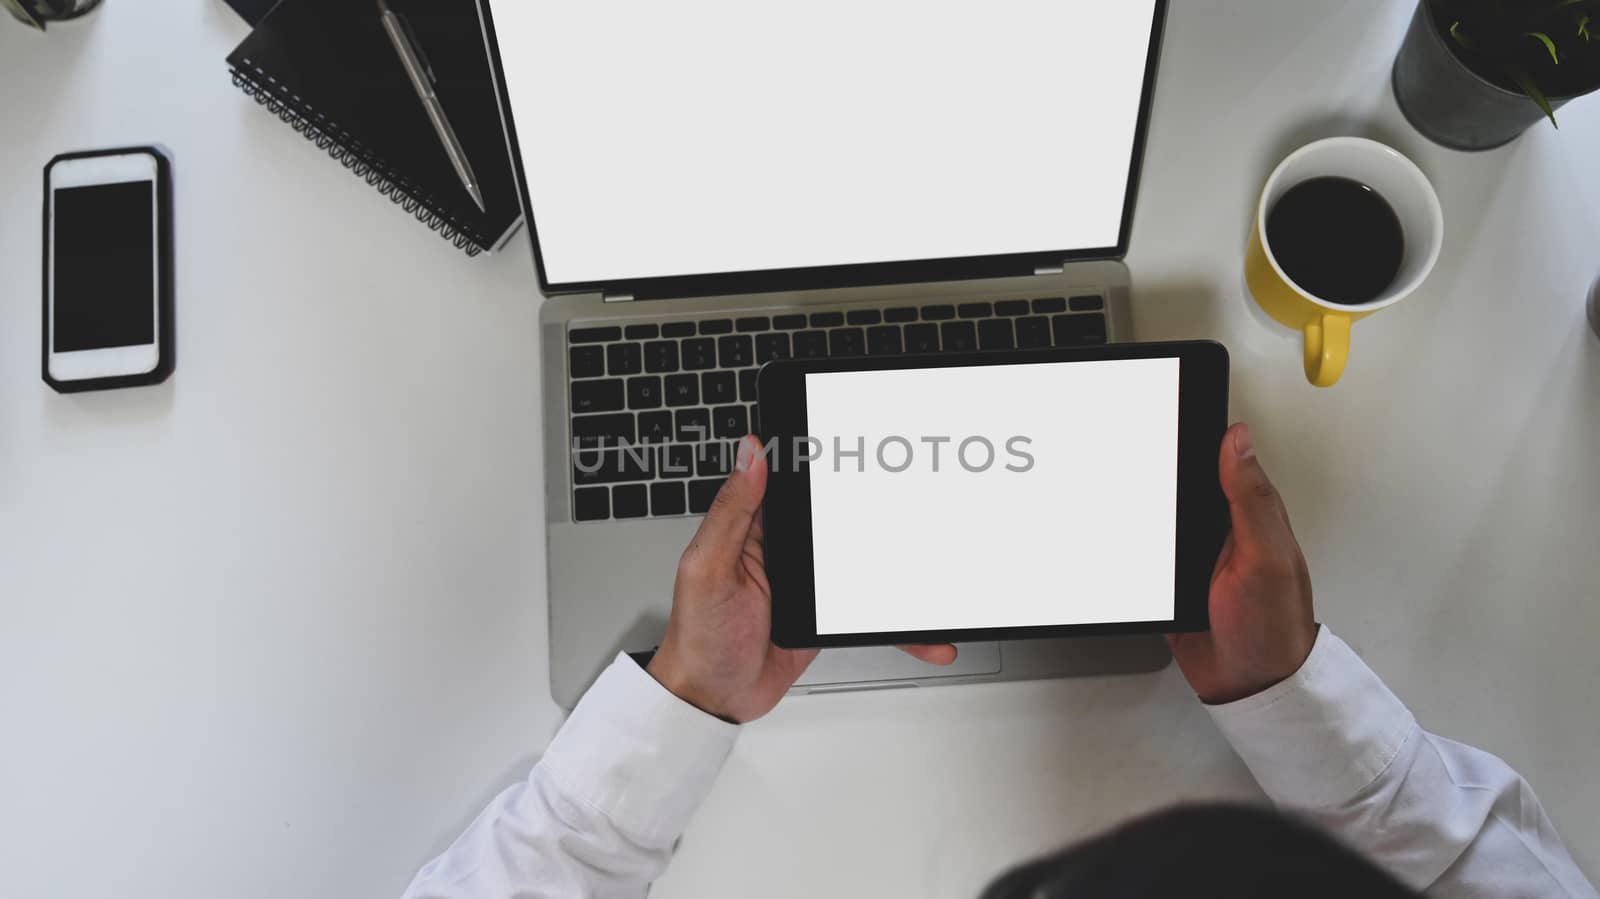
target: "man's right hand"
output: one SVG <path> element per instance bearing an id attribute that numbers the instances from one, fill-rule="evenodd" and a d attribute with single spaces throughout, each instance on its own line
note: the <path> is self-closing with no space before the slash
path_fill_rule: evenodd
<path id="1" fill-rule="evenodd" d="M 1291 528 L 1287 511 L 1256 456 L 1247 424 L 1235 424 L 1223 438 L 1220 457 L 1220 481 L 1230 507 L 1231 533 L 1222 550 L 1211 580 L 1209 602 L 1210 632 L 1170 635 L 1168 641 L 1181 671 L 1203 702 L 1217 705 L 1251 696 L 1295 674 L 1309 655 L 1317 635 L 1308 568 Z"/>

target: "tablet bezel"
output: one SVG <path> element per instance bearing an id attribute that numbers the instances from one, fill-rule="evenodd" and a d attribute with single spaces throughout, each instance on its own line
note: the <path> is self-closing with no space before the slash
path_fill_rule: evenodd
<path id="1" fill-rule="evenodd" d="M 1218 452 L 1227 427 L 1229 357 L 1223 345 L 1208 340 L 921 356 L 891 356 L 772 361 L 757 375 L 762 443 L 779 442 L 780 464 L 770 472 L 763 510 L 766 568 L 772 591 L 772 640 L 782 648 L 859 646 L 1093 635 L 1205 631 L 1209 627 L 1208 602 L 1210 579 L 1228 530 L 1228 511 L 1218 478 Z M 834 634 L 817 634 L 808 463 L 793 464 L 789 456 L 795 438 L 808 433 L 804 375 L 815 372 L 845 372 L 1132 359 L 1173 358 L 1179 359 L 1178 485 L 1174 566 L 1174 618 L 1156 621 Z"/>

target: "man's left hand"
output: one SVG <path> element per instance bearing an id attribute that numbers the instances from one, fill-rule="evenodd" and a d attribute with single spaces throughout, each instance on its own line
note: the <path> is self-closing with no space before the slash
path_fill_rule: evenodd
<path id="1" fill-rule="evenodd" d="M 671 613 L 665 637 L 646 670 L 671 692 L 705 712 L 736 723 L 751 721 L 769 712 L 804 672 L 818 650 L 784 650 L 771 643 L 771 593 L 764 566 L 763 529 L 760 512 L 768 475 L 766 457 L 755 437 L 746 436 L 739 445 L 734 472 L 729 476 L 679 563 Z M 955 647 L 948 645 L 901 647 L 915 657 L 934 664 L 949 664 L 956 656 Z"/>

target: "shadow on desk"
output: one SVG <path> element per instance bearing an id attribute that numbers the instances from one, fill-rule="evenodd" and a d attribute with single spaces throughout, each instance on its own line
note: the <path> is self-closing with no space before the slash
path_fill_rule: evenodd
<path id="1" fill-rule="evenodd" d="M 175 374 L 164 383 L 150 386 L 70 394 L 57 394 L 41 382 L 39 387 L 46 397 L 45 414 L 52 428 L 71 429 L 92 425 L 97 429 L 137 427 L 170 418 L 175 401 Z"/>

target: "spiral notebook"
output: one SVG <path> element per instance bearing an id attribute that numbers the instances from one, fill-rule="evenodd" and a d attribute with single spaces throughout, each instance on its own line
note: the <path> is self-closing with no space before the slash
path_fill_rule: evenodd
<path id="1" fill-rule="evenodd" d="M 436 92 L 479 180 L 487 211 L 480 212 L 460 181 L 380 21 L 376 3 L 369 0 L 280 0 L 227 59 L 236 85 L 383 194 L 472 256 L 501 245 L 521 220 L 520 201 L 502 127 L 498 99 L 475 0 L 427 0 L 390 4 L 406 17 L 436 78 Z"/>

